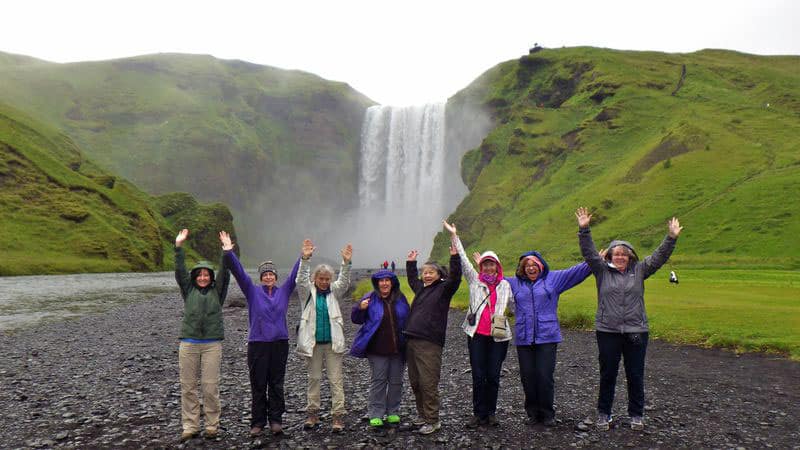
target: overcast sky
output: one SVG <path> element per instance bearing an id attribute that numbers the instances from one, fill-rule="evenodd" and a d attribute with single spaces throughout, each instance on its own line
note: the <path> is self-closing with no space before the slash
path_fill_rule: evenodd
<path id="1" fill-rule="evenodd" d="M 22 54 L 56 62 L 99 60 L 163 52 L 195 53 L 311 72 L 328 79 L 346 82 L 378 103 L 398 105 L 443 101 L 494 65 L 523 55 L 536 42 L 546 47 L 587 46 L 689 53 L 704 48 L 721 48 L 766 55 L 783 54 L 800 55 L 800 0 L 717 1 L 692 0 L 652 1 L 509 1 L 505 0 L 469 1 L 406 0 L 332 1 L 249 1 L 229 0 L 212 2 L 158 0 L 118 1 L 17 0 L 3 3 L 0 15 L 0 51 Z"/>

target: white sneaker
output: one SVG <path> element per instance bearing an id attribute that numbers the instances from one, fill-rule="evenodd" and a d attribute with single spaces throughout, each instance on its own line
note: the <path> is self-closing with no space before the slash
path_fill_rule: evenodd
<path id="1" fill-rule="evenodd" d="M 437 431 L 441 428 L 441 423 L 442 422 L 438 421 L 436 423 L 430 424 L 427 423 L 421 427 L 418 431 L 421 434 L 425 435 L 433 433 Z"/>
<path id="2" fill-rule="evenodd" d="M 601 431 L 608 431 L 613 420 L 610 414 L 599 413 L 598 418 L 596 422 L 596 428 Z"/>
<path id="3" fill-rule="evenodd" d="M 633 430 L 640 431 L 644 429 L 643 417 L 637 416 L 633 416 L 635 417 L 631 417 L 631 429 Z"/>

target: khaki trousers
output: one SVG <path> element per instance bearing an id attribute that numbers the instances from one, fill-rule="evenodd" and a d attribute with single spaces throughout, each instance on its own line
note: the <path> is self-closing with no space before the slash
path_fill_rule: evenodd
<path id="1" fill-rule="evenodd" d="M 435 343 L 421 339 L 408 339 L 406 350 L 409 380 L 415 397 L 417 412 L 420 418 L 431 424 L 439 421 L 439 396 L 438 387 L 440 375 L 443 348 Z"/>
<path id="2" fill-rule="evenodd" d="M 183 432 L 196 433 L 200 431 L 200 411 L 201 407 L 199 397 L 198 380 L 202 391 L 203 403 L 203 411 L 205 415 L 205 430 L 218 431 L 221 408 L 219 394 L 220 364 L 221 359 L 222 343 L 218 342 L 199 344 L 195 343 L 181 342 L 179 348 L 179 362 L 181 393 L 181 411 Z"/>
<path id="3" fill-rule="evenodd" d="M 308 414 L 317 414 L 320 409 L 320 390 L 322 375 L 323 360 L 324 360 L 331 393 L 333 415 L 342 415 L 346 413 L 342 371 L 343 354 L 339 354 L 332 351 L 332 344 L 321 344 L 317 343 L 314 348 L 311 358 L 306 357 L 308 369 L 307 410 Z"/>

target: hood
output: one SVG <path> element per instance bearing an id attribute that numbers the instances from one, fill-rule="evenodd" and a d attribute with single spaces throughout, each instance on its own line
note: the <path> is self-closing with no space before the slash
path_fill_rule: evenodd
<path id="1" fill-rule="evenodd" d="M 386 278 L 390 278 L 392 282 L 392 292 L 400 291 L 400 285 L 399 280 L 394 272 L 387 270 L 379 270 L 374 273 L 371 277 L 371 282 L 375 292 L 378 292 L 378 280 Z"/>
<path id="2" fill-rule="evenodd" d="M 618 246 L 623 246 L 629 249 L 632 254 L 631 262 L 635 262 L 638 261 L 638 256 L 633 246 L 628 241 L 620 240 L 613 240 L 606 249 L 607 251 L 605 258 L 606 261 L 611 262 L 611 249 Z"/>
<path id="3" fill-rule="evenodd" d="M 496 253 L 492 251 L 486 251 L 480 255 L 478 266 L 478 270 L 480 273 L 480 264 L 485 260 L 490 260 L 494 261 L 497 265 L 498 269 L 498 273 L 499 279 L 503 279 L 503 268 Z"/>
<path id="4" fill-rule="evenodd" d="M 518 260 L 520 262 L 528 256 L 534 256 L 539 259 L 543 266 L 543 270 L 539 278 L 545 278 L 549 272 L 549 266 L 547 262 L 539 252 L 534 250 L 531 250 L 521 255 Z M 520 278 L 522 277 L 517 276 Z"/>
<path id="5" fill-rule="evenodd" d="M 192 267 L 190 272 L 190 276 L 192 283 L 196 285 L 195 281 L 197 277 L 199 269 L 208 269 L 211 274 L 211 284 L 213 284 L 215 280 L 215 276 L 214 267 L 211 262 L 203 260 L 205 261 L 200 261 Z"/>

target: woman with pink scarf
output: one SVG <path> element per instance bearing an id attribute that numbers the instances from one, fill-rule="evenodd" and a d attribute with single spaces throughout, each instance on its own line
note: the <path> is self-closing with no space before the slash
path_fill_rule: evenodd
<path id="1" fill-rule="evenodd" d="M 502 365 L 505 359 L 511 335 L 510 328 L 505 315 L 506 306 L 514 299 L 510 283 L 504 279 L 502 266 L 496 254 L 491 251 L 484 252 L 478 259 L 479 273 L 472 265 L 457 234 L 455 226 L 444 221 L 444 226 L 451 234 L 452 243 L 456 248 L 460 257 L 464 278 L 469 283 L 470 301 L 468 313 L 461 327 L 466 332 L 471 365 L 473 394 L 473 415 L 465 424 L 467 428 L 476 428 L 481 425 L 498 426 L 496 411 Z"/>

